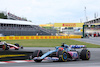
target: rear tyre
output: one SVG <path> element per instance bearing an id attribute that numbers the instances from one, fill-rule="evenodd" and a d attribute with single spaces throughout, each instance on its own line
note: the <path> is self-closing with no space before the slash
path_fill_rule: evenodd
<path id="1" fill-rule="evenodd" d="M 90 58 L 90 51 L 86 49 L 83 49 L 80 54 L 80 59 L 85 60 L 89 60 Z"/>
<path id="2" fill-rule="evenodd" d="M 4 44 L 2 47 L 3 50 L 9 50 L 9 46 L 6 45 L 8 44 Z"/>
<path id="3" fill-rule="evenodd" d="M 41 57 L 43 54 L 41 50 L 36 50 L 33 55 L 33 59 L 35 57 Z M 36 62 L 41 62 L 43 60 L 39 59 L 41 60 L 33 60 Z"/>
<path id="4" fill-rule="evenodd" d="M 6 45 L 3 45 L 2 48 L 4 51 L 6 49 Z"/>
<path id="5" fill-rule="evenodd" d="M 59 50 L 57 53 L 58 58 L 59 56 L 59 61 L 62 62 L 63 62 L 67 61 L 68 57 L 68 55 L 65 51 L 61 50 L 63 51 Z"/>

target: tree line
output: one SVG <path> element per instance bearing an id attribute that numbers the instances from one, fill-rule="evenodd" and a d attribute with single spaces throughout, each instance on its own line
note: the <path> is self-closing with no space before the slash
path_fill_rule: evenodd
<path id="1" fill-rule="evenodd" d="M 7 15 L 3 14 L 5 13 L 0 13 L 0 18 L 5 19 L 7 19 Z"/>

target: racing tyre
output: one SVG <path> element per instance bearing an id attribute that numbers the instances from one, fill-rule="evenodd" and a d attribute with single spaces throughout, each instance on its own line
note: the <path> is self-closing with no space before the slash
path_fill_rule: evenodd
<path id="1" fill-rule="evenodd" d="M 43 54 L 41 50 L 36 50 L 33 54 L 33 58 L 36 57 L 41 57 Z M 33 60 L 36 62 L 41 62 L 43 60 L 39 59 L 41 60 Z"/>
<path id="2" fill-rule="evenodd" d="M 2 47 L 3 50 L 9 50 L 9 46 L 8 48 L 7 44 L 4 44 Z"/>
<path id="3" fill-rule="evenodd" d="M 57 53 L 58 58 L 59 56 L 59 61 L 62 62 L 63 62 L 67 61 L 68 57 L 68 53 L 67 55 L 66 51 L 61 50 L 63 51 L 59 50 Z"/>
<path id="4" fill-rule="evenodd" d="M 23 46 L 21 46 L 21 49 L 23 49 Z"/>
<path id="5" fill-rule="evenodd" d="M 85 60 L 89 60 L 90 58 L 90 51 L 86 49 L 83 49 L 80 54 L 80 59 Z"/>

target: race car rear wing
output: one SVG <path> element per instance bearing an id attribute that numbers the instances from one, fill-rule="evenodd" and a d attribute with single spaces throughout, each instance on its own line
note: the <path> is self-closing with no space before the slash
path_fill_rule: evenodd
<path id="1" fill-rule="evenodd" d="M 84 45 L 70 45 L 70 47 L 75 49 L 80 48 L 86 48 L 86 46 Z"/>

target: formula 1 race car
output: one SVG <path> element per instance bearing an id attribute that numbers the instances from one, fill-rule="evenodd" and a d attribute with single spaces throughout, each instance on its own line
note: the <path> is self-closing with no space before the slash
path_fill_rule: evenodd
<path id="1" fill-rule="evenodd" d="M 4 50 L 15 49 L 16 50 L 23 49 L 23 46 L 20 47 L 19 44 L 15 43 L 14 45 L 12 44 L 6 43 L 5 41 L 1 42 L 0 40 L 0 48 Z"/>
<path id="2" fill-rule="evenodd" d="M 80 59 L 85 60 L 89 60 L 90 58 L 90 52 L 86 47 L 85 45 L 68 45 L 63 43 L 63 45 L 56 47 L 55 48 L 57 49 L 49 51 L 43 54 L 44 53 L 40 50 L 37 50 L 35 51 L 33 56 L 35 57 L 33 58 L 35 62 L 41 62 L 42 60 L 46 60 L 59 61 L 63 62 L 71 60 L 79 60 Z M 75 49 L 80 49 L 78 48 L 83 48 L 80 52 Z"/>

